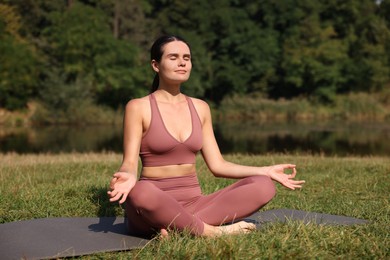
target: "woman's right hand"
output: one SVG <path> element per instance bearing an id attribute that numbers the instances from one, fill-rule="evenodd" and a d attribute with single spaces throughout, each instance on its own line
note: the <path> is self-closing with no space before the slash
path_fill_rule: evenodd
<path id="1" fill-rule="evenodd" d="M 110 191 L 107 192 L 110 198 L 110 202 L 118 201 L 118 199 L 120 204 L 121 204 L 126 201 L 127 197 L 131 190 L 134 186 L 137 180 L 135 175 L 134 177 L 134 175 L 127 172 L 116 172 L 113 176 L 112 180 L 110 182 Z"/>

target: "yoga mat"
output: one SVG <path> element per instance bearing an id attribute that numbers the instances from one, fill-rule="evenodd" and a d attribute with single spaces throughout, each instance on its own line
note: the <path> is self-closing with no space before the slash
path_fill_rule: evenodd
<path id="1" fill-rule="evenodd" d="M 72 218 L 48 218 L 11 222 L 0 225 L 0 260 L 17 259 L 50 259 L 64 257 L 71 257 L 102 252 L 131 250 L 129 249 L 139 248 L 147 244 L 149 240 L 142 238 L 130 236 L 126 233 L 126 229 L 123 217 L 101 217 L 83 218 L 76 217 Z M 343 225 L 364 224 L 369 221 L 349 217 L 287 209 L 277 209 L 273 210 L 257 212 L 244 220 L 257 224 L 257 228 L 263 228 L 265 223 L 293 221 L 297 220 L 305 223 L 309 223 L 329 225 Z"/>
<path id="2" fill-rule="evenodd" d="M 47 218 L 13 222 L 0 225 L 0 260 L 15 259 L 48 259 L 86 255 L 101 252 L 120 251 L 143 247 L 149 240 L 127 235 L 123 217 L 82 218 L 76 217 L 74 218 Z"/>
<path id="3" fill-rule="evenodd" d="M 301 221 L 306 224 L 313 223 L 311 224 L 328 225 L 346 225 L 365 224 L 369 222 L 366 220 L 351 217 L 336 215 L 326 214 L 322 213 L 310 212 L 300 210 L 286 209 L 276 209 L 272 210 L 264 211 L 257 212 L 244 220 L 251 222 L 256 224 L 257 228 L 260 228 L 264 226 L 263 224 L 273 222 L 280 222 L 285 223 L 289 221 Z"/>

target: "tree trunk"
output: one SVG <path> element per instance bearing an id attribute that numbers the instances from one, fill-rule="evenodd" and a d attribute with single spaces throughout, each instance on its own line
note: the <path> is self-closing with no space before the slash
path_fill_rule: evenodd
<path id="1" fill-rule="evenodd" d="M 119 37 L 119 6 L 119 2 L 120 1 L 116 0 L 114 2 L 114 9 L 113 26 L 113 34 L 115 39 L 118 39 Z"/>
<path id="2" fill-rule="evenodd" d="M 71 8 L 73 4 L 73 0 L 67 0 L 67 8 L 70 9 Z"/>

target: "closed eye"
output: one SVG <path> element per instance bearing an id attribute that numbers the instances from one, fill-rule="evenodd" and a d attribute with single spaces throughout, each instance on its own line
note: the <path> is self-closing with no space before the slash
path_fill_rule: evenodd
<path id="1" fill-rule="evenodd" d="M 171 53 L 173 54 L 168 54 L 167 57 L 171 60 L 177 60 L 175 59 L 179 58 L 179 54 Z M 190 61 L 191 59 L 191 55 L 189 54 L 185 54 L 184 56 L 183 54 L 183 59 L 187 61 Z"/>

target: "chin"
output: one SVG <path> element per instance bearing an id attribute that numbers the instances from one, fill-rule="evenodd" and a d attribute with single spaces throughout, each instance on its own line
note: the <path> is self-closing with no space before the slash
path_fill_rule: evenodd
<path id="1" fill-rule="evenodd" d="M 178 84 L 184 83 L 184 82 L 188 81 L 189 77 L 182 77 L 184 78 L 179 78 L 171 79 L 171 82 Z"/>

